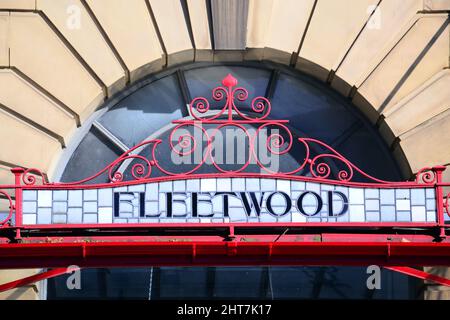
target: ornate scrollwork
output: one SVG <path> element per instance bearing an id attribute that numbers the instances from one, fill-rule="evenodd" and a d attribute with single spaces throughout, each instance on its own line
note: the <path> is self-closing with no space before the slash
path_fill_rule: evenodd
<path id="1" fill-rule="evenodd" d="M 266 122 L 257 129 L 253 139 L 253 146 L 256 146 L 256 139 L 265 138 L 264 148 L 272 155 L 280 156 L 289 153 L 291 150 L 294 142 L 293 135 L 285 124 L 278 122 Z M 270 174 L 276 174 L 293 175 L 304 169 L 307 163 L 306 160 L 296 169 L 286 172 L 275 171 L 265 166 L 260 160 L 258 155 L 258 151 L 254 147 L 252 154 L 257 164 L 266 172 Z M 278 130 L 274 133 L 270 132 L 265 137 L 262 133 L 264 129 L 270 129 L 268 128 Z M 306 158 L 309 158 L 309 146 L 304 143 Z"/>
<path id="2" fill-rule="evenodd" d="M 246 128 L 243 125 L 235 123 L 223 123 L 218 126 L 214 131 L 211 136 L 211 147 L 209 150 L 209 157 L 212 163 L 217 170 L 222 173 L 238 173 L 244 171 L 248 167 L 250 163 L 252 158 L 251 153 L 248 153 L 248 156 L 244 164 L 240 168 L 232 170 L 226 170 L 221 167 L 217 162 L 213 154 L 213 149 L 214 145 L 213 144 L 217 134 L 221 129 L 225 127 L 230 126 L 234 127 L 242 131 L 248 140 L 250 151 L 254 148 L 252 144 L 252 139 L 250 134 Z"/>
<path id="3" fill-rule="evenodd" d="M 101 175 L 105 174 L 110 182 L 117 183 L 124 181 L 124 168 L 128 168 L 134 180 L 143 180 L 152 179 L 153 169 L 157 169 L 162 175 L 174 176 L 184 176 L 196 173 L 207 161 L 217 173 L 232 173 L 237 175 L 242 174 L 251 163 L 257 164 L 265 174 L 274 175 L 299 175 L 321 180 L 332 180 L 342 182 L 351 182 L 357 175 L 375 183 L 386 184 L 391 182 L 378 179 L 364 172 L 333 148 L 322 141 L 311 138 L 300 138 L 294 139 L 293 135 L 287 125 L 288 120 L 267 120 L 272 108 L 270 101 L 264 97 L 256 97 L 251 100 L 251 104 L 246 109 L 251 110 L 252 117 L 241 111 L 235 103 L 245 103 L 249 98 L 248 91 L 242 87 L 237 87 L 238 80 L 229 74 L 222 80 L 221 86 L 212 89 L 212 100 L 219 102 L 224 102 L 222 106 L 212 112 L 210 102 L 204 97 L 197 97 L 192 100 L 189 106 L 193 120 L 179 120 L 173 121 L 174 127 L 170 132 L 168 144 L 170 152 L 180 157 L 191 156 L 197 151 L 201 151 L 201 157 L 188 170 L 180 169 L 177 173 L 169 170 L 167 165 L 158 161 L 156 149 L 164 142 L 159 139 L 145 141 L 127 151 L 114 161 L 94 175 L 76 182 L 64 183 L 64 185 L 79 185 L 95 179 Z M 219 164 L 213 151 L 213 145 L 220 129 L 232 127 L 248 140 L 245 161 L 240 167 L 228 170 Z M 303 157 L 295 169 L 286 172 L 276 171 L 264 165 L 256 146 L 260 147 L 262 141 L 263 151 L 271 155 L 282 156 L 289 153 L 295 148 L 303 148 Z M 438 180 L 434 168 L 424 168 L 417 173 L 416 184 L 434 184 Z M 48 184 L 44 175 L 38 169 L 28 169 L 22 175 L 22 180 L 25 185 L 35 185 L 38 177 L 42 178 L 42 184 Z M 205 125 L 215 126 L 209 134 L 205 128 Z M 143 150 L 147 148 L 151 151 L 143 156 Z M 263 130 L 271 131 L 264 137 Z M 199 134 L 193 134 L 191 130 L 198 130 Z M 448 196 L 447 196 L 446 208 L 448 213 Z M 249 127 L 255 128 L 254 132 L 250 132 Z"/>
<path id="4" fill-rule="evenodd" d="M 190 170 L 183 172 L 172 172 L 162 166 L 156 159 L 156 148 L 161 141 L 153 146 L 152 151 L 152 155 L 155 164 L 158 169 L 165 174 L 173 176 L 176 175 L 185 175 L 193 173 L 203 166 L 209 154 L 211 140 L 205 128 L 200 123 L 187 121 L 189 122 L 183 122 L 177 125 L 170 133 L 169 140 L 170 150 L 180 156 L 187 156 L 193 154 L 199 147 L 203 141 L 206 141 L 206 150 L 203 150 L 201 160 Z M 198 142 L 193 134 L 189 133 L 189 129 L 179 134 L 178 133 L 183 128 L 198 129 L 201 137 Z M 177 141 L 176 145 L 172 141 Z"/>
<path id="5" fill-rule="evenodd" d="M 449 193 L 445 196 L 444 201 L 444 208 L 448 216 L 450 217 L 450 193 Z"/>
<path id="6" fill-rule="evenodd" d="M 218 119 L 225 114 L 228 116 L 228 120 L 233 120 L 233 112 L 237 114 L 237 116 L 243 120 L 252 121 L 264 120 L 270 114 L 271 106 L 270 101 L 264 97 L 255 97 L 251 102 L 250 110 L 259 116 L 254 118 L 245 115 L 236 105 L 235 101 L 245 102 L 248 98 L 249 95 L 247 90 L 242 87 L 235 87 L 239 81 L 229 74 L 222 80 L 222 86 L 215 87 L 212 91 L 212 99 L 219 102 L 225 100 L 225 104 L 219 108 L 217 113 L 212 116 L 204 116 L 210 109 L 210 103 L 205 97 L 198 97 L 193 99 L 189 106 L 190 112 L 194 119 L 204 122 L 212 121 Z"/>
<path id="7" fill-rule="evenodd" d="M 35 185 L 37 181 L 36 175 L 37 176 L 39 176 L 43 185 L 49 184 L 48 183 L 46 176 L 39 170 L 34 168 L 30 168 L 26 170 L 25 170 L 22 175 L 22 180 L 25 185 Z"/>
<path id="8" fill-rule="evenodd" d="M 0 195 L 2 195 L 9 203 L 9 210 L 8 215 L 4 219 L 0 221 L 0 228 L 3 227 L 7 226 L 11 219 L 15 208 L 14 205 L 13 201 L 10 195 L 6 192 L 2 190 L 0 190 Z"/>
<path id="9" fill-rule="evenodd" d="M 426 167 L 421 169 L 417 172 L 415 182 L 418 183 L 433 184 L 437 182 L 437 175 L 434 169 L 430 167 Z"/>
<path id="10" fill-rule="evenodd" d="M 111 163 L 93 175 L 77 181 L 60 183 L 52 183 L 52 185 L 64 185 L 68 186 L 75 185 L 81 185 L 90 182 L 103 175 L 107 176 L 109 181 L 113 183 L 124 182 L 124 175 L 122 171 L 117 170 L 128 161 L 138 160 L 143 163 L 136 163 L 131 166 L 131 176 L 136 180 L 143 180 L 151 178 L 152 168 L 156 165 L 156 161 L 139 154 L 139 152 L 149 146 L 153 149 L 157 144 L 161 143 L 161 140 L 156 139 L 154 140 L 145 141 L 135 146 L 124 153 Z M 26 171 L 21 178 L 24 178 Z M 30 182 L 35 182 L 35 180 Z"/>
<path id="11" fill-rule="evenodd" d="M 129 154 L 124 157 L 118 159 L 109 166 L 108 171 L 108 177 L 111 182 L 122 182 L 124 177 L 122 172 L 115 170 L 122 163 L 127 160 L 137 159 L 142 161 L 145 163 L 137 163 L 132 166 L 131 171 L 132 176 L 136 180 L 140 180 L 149 178 L 151 174 L 152 170 L 151 171 L 152 164 L 150 160 L 143 156 L 133 154 Z"/>

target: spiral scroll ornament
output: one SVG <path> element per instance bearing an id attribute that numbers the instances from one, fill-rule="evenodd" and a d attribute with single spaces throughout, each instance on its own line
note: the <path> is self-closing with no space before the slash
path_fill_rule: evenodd
<path id="1" fill-rule="evenodd" d="M 170 133 L 169 140 L 170 151 L 176 155 L 182 157 L 189 156 L 197 152 L 201 153 L 201 160 L 193 168 L 186 171 L 174 172 L 167 169 L 159 162 L 155 160 L 154 162 L 156 167 L 162 172 L 167 175 L 173 176 L 180 175 L 185 175 L 195 173 L 199 168 L 203 166 L 209 156 L 209 152 L 211 140 L 205 128 L 203 127 L 201 122 L 193 122 L 187 121 L 179 123 Z M 154 145 L 152 152 L 153 159 L 156 159 L 156 149 L 159 143 Z M 200 148 L 206 143 L 205 148 Z"/>
<path id="2" fill-rule="evenodd" d="M 48 184 L 48 182 L 46 176 L 39 170 L 34 168 L 30 168 L 30 169 L 25 170 L 22 175 L 22 180 L 25 185 L 30 185 L 28 186 L 34 185 L 36 184 L 38 180 L 37 178 L 38 176 L 40 180 L 43 185 Z"/>
<path id="3" fill-rule="evenodd" d="M 389 184 L 393 182 L 379 179 L 367 174 L 330 146 L 317 139 L 302 137 L 295 139 L 288 126 L 288 120 L 268 120 L 272 107 L 269 99 L 259 96 L 252 98 L 250 105 L 244 106 L 249 99 L 249 93 L 245 88 L 237 86 L 239 81 L 229 73 L 218 87 L 212 88 L 212 100 L 219 103 L 219 107 L 212 110 L 211 103 L 206 97 L 195 97 L 188 106 L 192 119 L 183 119 L 172 121 L 173 127 L 169 133 L 168 149 L 171 154 L 180 157 L 188 157 L 201 154 L 188 169 L 183 168 L 176 172 L 169 170 L 167 165 L 156 159 L 164 141 L 157 139 L 144 141 L 124 153 L 114 161 L 92 176 L 78 181 L 67 183 L 52 183 L 52 185 L 80 185 L 105 175 L 109 183 L 123 183 L 125 178 L 124 170 L 128 169 L 133 180 L 150 181 L 155 170 L 168 176 L 184 176 L 197 173 L 206 162 L 217 173 L 244 174 L 250 164 L 256 163 L 264 174 L 276 175 L 299 175 L 324 181 L 351 182 L 356 176 L 380 184 Z M 248 140 L 245 163 L 227 171 L 217 160 L 212 146 L 220 129 L 233 128 Z M 261 155 L 280 156 L 290 154 L 295 148 L 302 156 L 295 169 L 283 172 L 278 168 L 275 170 L 264 165 Z M 28 169 L 22 175 L 21 180 L 27 186 L 34 186 L 40 179 L 44 185 L 48 183 L 44 174 L 36 169 Z M 436 172 L 431 168 L 424 168 L 417 173 L 415 183 L 426 184 L 435 184 L 437 180 Z M 212 128 L 212 133 L 205 129 L 206 125 Z M 149 147 L 147 155 L 142 154 Z M 448 213 L 448 195 L 446 206 Z M 181 166 L 170 165 L 171 168 Z M 264 136 L 265 131 L 270 132 Z"/>
<path id="4" fill-rule="evenodd" d="M 448 216 L 450 217 L 450 193 L 449 193 L 445 196 L 444 201 L 444 208 Z"/>
<path id="5" fill-rule="evenodd" d="M 416 175 L 416 183 L 419 183 L 432 184 L 437 182 L 437 175 L 433 168 L 429 167 L 425 167 L 418 171 Z"/>
<path id="6" fill-rule="evenodd" d="M 247 129 L 242 125 L 235 123 L 224 123 L 217 127 L 213 132 L 211 136 L 211 147 L 209 151 L 209 157 L 212 163 L 217 170 L 222 173 L 238 173 L 244 171 L 250 164 L 252 155 L 251 150 L 253 150 L 252 139 L 251 135 Z M 244 134 L 249 144 L 250 152 L 247 152 L 248 154 L 247 158 L 243 165 L 240 168 L 232 170 L 226 170 L 221 167 L 218 163 L 213 155 L 214 147 L 214 142 L 217 135 L 221 129 L 232 126 Z"/>
<path id="7" fill-rule="evenodd" d="M 131 168 L 131 173 L 132 177 L 136 180 L 140 180 L 149 178 L 151 174 L 153 162 L 149 160 L 145 157 L 140 155 L 131 154 L 118 159 L 113 164 L 109 166 L 108 173 L 109 180 L 112 182 L 122 182 L 124 177 L 123 173 L 117 170 L 118 165 L 122 164 L 125 160 L 139 160 L 143 162 L 134 164 Z"/>
<path id="8" fill-rule="evenodd" d="M 336 160 L 344 165 L 345 169 L 339 170 L 337 174 L 337 180 L 344 182 L 350 181 L 353 176 L 353 172 L 352 165 L 348 160 L 335 154 L 320 154 L 311 159 L 310 164 L 310 171 L 313 177 L 324 179 L 328 179 L 332 171 L 330 165 L 324 161 L 325 158 L 332 159 Z"/>
<path id="9" fill-rule="evenodd" d="M 6 192 L 2 190 L 0 190 L 0 195 L 1 195 L 8 201 L 9 205 L 9 211 L 7 215 L 4 219 L 0 221 L 0 227 L 4 227 L 8 225 L 12 217 L 14 210 L 14 206 L 13 201 L 10 195 Z"/>

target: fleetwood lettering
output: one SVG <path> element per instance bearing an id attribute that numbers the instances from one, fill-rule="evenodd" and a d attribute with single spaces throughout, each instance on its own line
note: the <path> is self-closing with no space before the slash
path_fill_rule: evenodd
<path id="1" fill-rule="evenodd" d="M 139 216 L 142 218 L 196 218 L 229 217 L 231 198 L 238 199 L 245 213 L 248 217 L 259 217 L 262 212 L 266 212 L 275 217 L 281 217 L 292 212 L 295 208 L 303 215 L 309 217 L 314 216 L 321 212 L 326 204 L 328 217 L 338 217 L 348 212 L 348 199 L 346 195 L 339 191 L 327 191 L 324 197 L 313 191 L 307 191 L 301 192 L 297 198 L 293 198 L 283 191 L 265 192 L 250 192 L 164 192 L 165 197 L 165 210 L 150 214 L 146 212 L 145 192 L 114 192 L 114 217 L 120 217 L 121 213 L 121 206 L 136 206 L 136 201 L 138 204 Z M 199 207 L 199 203 L 208 203 L 212 205 L 215 197 L 222 197 L 222 207 L 220 212 L 209 212 L 211 213 L 200 212 Z M 173 209 L 176 204 L 184 205 L 188 209 L 181 213 Z M 314 205 L 305 206 L 305 200 L 309 198 L 308 204 L 313 199 Z M 338 200 L 342 204 L 336 209 L 335 200 Z"/>

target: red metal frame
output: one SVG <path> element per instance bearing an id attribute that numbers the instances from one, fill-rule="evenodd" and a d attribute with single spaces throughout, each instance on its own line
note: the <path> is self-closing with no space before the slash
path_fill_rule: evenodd
<path id="1" fill-rule="evenodd" d="M 150 266 L 209 266 L 213 265 L 228 266 L 253 266 L 270 265 L 290 266 L 313 265 L 333 265 L 352 266 L 363 265 L 397 266 L 405 264 L 419 266 L 437 265 L 442 266 L 450 266 L 450 243 L 366 242 L 251 242 L 224 241 L 184 242 L 133 242 L 126 241 L 122 242 L 97 242 L 59 243 L 25 243 L 0 245 L 0 267 L 5 268 L 57 268 L 73 265 L 81 267 L 127 267 Z"/>
<path id="2" fill-rule="evenodd" d="M 271 109 L 270 101 L 263 97 L 256 97 L 251 102 L 250 109 L 257 117 L 246 116 L 235 104 L 235 100 L 242 102 L 248 99 L 248 90 L 237 86 L 237 80 L 229 74 L 212 93 L 214 100 L 225 102 L 223 107 L 210 117 L 205 114 L 211 109 L 208 100 L 202 97 L 194 98 L 189 107 L 194 120 L 177 120 L 169 138 L 170 151 L 180 155 L 191 155 L 200 144 L 192 134 L 177 134 L 181 128 L 197 128 L 207 143 L 200 162 L 187 172 L 170 172 L 158 161 L 156 149 L 164 142 L 159 139 L 145 141 L 130 149 L 93 176 L 71 183 L 50 183 L 39 169 L 12 168 L 16 184 L 0 186 L 0 193 L 9 203 L 10 210 L 7 218 L 0 222 L 0 237 L 4 238 L 0 248 L 0 268 L 60 267 L 74 264 L 82 267 L 105 266 L 162 265 L 254 265 L 269 264 L 273 265 L 340 264 L 363 265 L 377 263 L 420 278 L 425 275 L 405 269 L 399 269 L 398 265 L 450 265 L 450 245 L 447 235 L 450 225 L 445 223 L 444 214 L 450 215 L 450 193 L 444 196 L 443 187 L 450 185 L 442 181 L 443 166 L 422 169 L 417 173 L 415 181 L 397 182 L 384 181 L 367 174 L 330 146 L 313 138 L 294 138 L 287 125 L 287 120 L 267 120 Z M 135 185 L 145 183 L 200 178 L 248 177 L 286 179 L 355 187 L 378 188 L 433 188 L 436 193 L 437 222 L 433 223 L 277 223 L 165 224 L 106 224 L 24 225 L 22 219 L 22 194 L 24 190 L 93 189 Z M 238 170 L 225 170 L 215 161 L 212 151 L 215 136 L 219 130 L 228 126 L 243 131 L 249 142 L 249 157 Z M 265 141 L 265 146 L 270 154 L 282 156 L 289 152 L 295 142 L 304 148 L 305 156 L 298 168 L 288 172 L 273 172 L 259 161 L 255 146 L 260 132 L 268 127 L 277 128 L 281 133 L 270 134 Z M 127 161 L 137 159 L 142 161 L 131 166 L 130 170 L 133 180 L 124 182 L 124 173 L 117 169 Z M 208 174 L 196 174 L 205 163 L 209 159 L 217 172 Z M 45 237 L 59 237 L 63 239 L 62 243 L 12 243 L 17 242 L 40 242 Z M 262 173 L 244 172 L 252 160 L 261 167 Z M 107 175 L 110 183 L 86 184 L 101 175 Z M 259 242 L 251 243 L 239 241 L 239 235 L 252 235 Z M 297 239 L 304 237 L 310 240 L 312 235 L 321 238 L 321 242 L 310 242 Z M 151 159 L 139 154 L 145 147 L 150 147 Z M 166 242 L 154 242 L 152 236 L 167 236 Z M 204 125 L 216 126 L 211 136 L 205 131 Z M 161 177 L 152 176 L 152 167 L 166 175 Z M 353 181 L 357 175 L 372 182 L 364 183 Z M 253 136 L 244 125 L 251 125 L 257 128 Z M 336 176 L 332 176 L 333 167 L 326 161 L 333 161 L 337 169 Z M 143 239 L 152 241 L 143 243 L 133 237 L 133 232 Z M 90 240 L 107 241 L 87 243 L 82 239 L 88 235 Z M 188 243 L 177 243 L 185 240 L 186 231 L 190 231 Z M 14 190 L 15 200 L 10 195 L 4 190 Z M 389 240 L 398 237 L 411 243 Z M 278 241 L 280 234 L 291 241 Z M 332 241 L 323 241 L 324 236 L 331 235 Z M 273 240 L 267 240 L 267 235 L 272 235 Z M 312 150 L 321 150 L 314 156 Z M 47 275 L 57 275 L 57 270 Z"/>

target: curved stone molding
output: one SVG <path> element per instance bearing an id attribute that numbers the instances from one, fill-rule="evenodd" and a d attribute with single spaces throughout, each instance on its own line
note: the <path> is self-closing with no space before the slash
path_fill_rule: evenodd
<path id="1" fill-rule="evenodd" d="M 10 9 L 29 10 L 34 10 L 35 8 L 35 4 L 36 0 L 4 0 L 0 2 L 0 9 Z"/>
<path id="2" fill-rule="evenodd" d="M 179 0 L 168 0 L 164 1 L 154 0 L 149 0 L 154 15 L 168 56 L 167 64 L 172 65 L 187 62 L 192 62 L 194 58 L 193 48 L 191 43 L 182 9 Z"/>
<path id="3" fill-rule="evenodd" d="M 89 0 L 87 3 L 124 61 L 130 72 L 130 78 L 133 81 L 150 72 L 155 71 L 160 69 L 164 63 L 162 57 L 164 53 L 160 45 L 157 34 L 148 11 L 145 1 L 130 0 L 130 1 L 113 0 L 103 1 L 95 1 Z"/>
<path id="4" fill-rule="evenodd" d="M 10 53 L 10 65 L 19 69 L 67 105 L 84 119 L 92 113 L 94 109 L 104 99 L 102 89 L 91 76 L 42 19 L 39 15 L 32 13 L 13 12 L 10 16 L 10 37 L 8 42 Z"/>
<path id="5" fill-rule="evenodd" d="M 448 89 L 450 86 L 450 69 L 445 69 L 434 76 L 410 94 L 401 100 L 394 106 L 384 113 L 385 123 L 381 128 L 381 132 L 384 133 L 385 138 L 388 143 L 392 143 L 395 138 L 403 135 L 443 112 L 449 108 L 448 102 L 450 101 L 450 92 Z M 391 135 L 385 129 L 387 125 L 390 129 Z"/>
<path id="6" fill-rule="evenodd" d="M 39 0 L 37 3 L 38 9 L 43 11 L 44 13 L 84 59 L 92 68 L 108 88 L 108 95 L 112 95 L 125 86 L 125 73 L 120 64 L 113 54 L 86 10 L 78 0 L 63 0 L 59 1 L 45 0 Z"/>
<path id="7" fill-rule="evenodd" d="M 425 11 L 429 11 L 434 12 L 432 11 L 450 10 L 450 1 L 448 0 L 423 0 L 423 10 Z"/>

